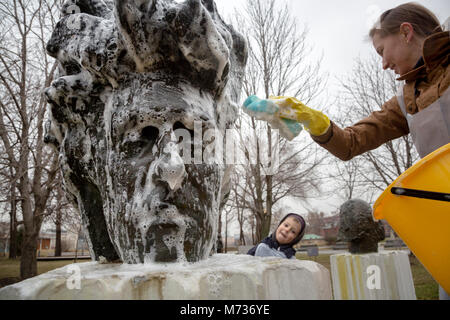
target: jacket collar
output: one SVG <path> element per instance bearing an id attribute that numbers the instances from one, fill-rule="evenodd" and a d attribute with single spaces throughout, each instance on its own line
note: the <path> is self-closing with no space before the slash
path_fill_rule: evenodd
<path id="1" fill-rule="evenodd" d="M 422 53 L 423 64 L 418 63 L 414 69 L 403 75 L 396 80 L 401 80 L 412 81 L 424 76 L 426 72 L 432 70 L 437 66 L 442 63 L 448 64 L 450 59 L 450 32 L 448 31 L 433 34 L 425 39 L 423 46 Z"/>

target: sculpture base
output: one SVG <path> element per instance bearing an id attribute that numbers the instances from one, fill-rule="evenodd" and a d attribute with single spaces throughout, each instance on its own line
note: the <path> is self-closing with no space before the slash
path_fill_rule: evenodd
<path id="1" fill-rule="evenodd" d="M 190 264 L 144 264 L 136 265 L 114 264 L 102 264 L 95 262 L 72 264 L 0 289 L 0 299 L 105 299 L 119 299 L 190 300 L 251 300 L 268 299 L 272 300 L 283 299 L 332 299 L 330 274 L 326 268 L 312 261 L 293 260 L 274 258 L 262 258 L 245 255 L 217 254 L 206 260 Z"/>
<path id="2" fill-rule="evenodd" d="M 415 290 L 409 261 L 407 252 L 395 251 L 386 251 L 386 252 L 363 254 L 352 254 L 348 253 L 333 255 L 330 258 L 334 297 L 337 300 L 416 300 Z"/>

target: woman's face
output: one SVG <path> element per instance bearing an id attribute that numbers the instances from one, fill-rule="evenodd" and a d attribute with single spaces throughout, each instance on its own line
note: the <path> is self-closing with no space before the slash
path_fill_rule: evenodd
<path id="1" fill-rule="evenodd" d="M 412 70 L 415 66 L 422 55 L 421 46 L 407 38 L 404 34 L 400 33 L 383 37 L 379 33 L 375 33 L 372 39 L 374 48 L 382 58 L 383 70 L 390 69 L 400 76 Z"/>
<path id="2" fill-rule="evenodd" d="M 283 221 L 277 229 L 276 234 L 276 239 L 280 245 L 291 243 L 289 242 L 291 242 L 296 238 L 300 231 L 301 227 L 300 223 L 294 218 L 290 216 Z"/>

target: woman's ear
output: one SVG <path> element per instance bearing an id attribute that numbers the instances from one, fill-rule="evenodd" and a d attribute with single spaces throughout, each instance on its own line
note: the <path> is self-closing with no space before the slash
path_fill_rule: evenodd
<path id="1" fill-rule="evenodd" d="M 407 22 L 405 22 L 400 25 L 400 35 L 405 38 L 406 43 L 412 42 L 411 41 L 414 35 L 414 29 L 411 23 Z"/>

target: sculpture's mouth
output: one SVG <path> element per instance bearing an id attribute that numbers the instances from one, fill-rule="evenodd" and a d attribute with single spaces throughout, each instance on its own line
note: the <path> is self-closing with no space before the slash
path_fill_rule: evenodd
<path id="1" fill-rule="evenodd" d="M 166 194 L 163 199 L 164 202 L 162 202 L 163 205 L 167 205 L 173 203 L 175 200 L 175 195 L 173 190 L 168 190 L 166 187 Z"/>
<path id="2" fill-rule="evenodd" d="M 175 197 L 173 191 L 169 187 L 167 183 L 159 181 L 153 185 L 153 190 L 146 195 L 146 199 L 145 201 L 148 207 L 148 210 L 157 214 L 157 215 L 167 209 L 174 204 Z"/>
<path id="3" fill-rule="evenodd" d="M 169 187 L 168 183 L 164 182 L 159 182 L 155 187 L 156 199 L 154 200 L 157 205 L 152 208 L 157 215 L 164 214 L 165 211 L 172 209 L 176 210 L 179 214 L 178 209 L 183 208 L 188 208 L 192 209 L 189 201 L 181 200 L 186 198 L 185 190 L 189 190 L 193 198 L 197 192 L 196 187 L 189 185 L 184 185 L 179 189 L 175 191 Z M 151 206 L 148 207 L 151 208 Z"/>
<path id="4" fill-rule="evenodd" d="M 149 261 L 168 262 L 172 262 L 183 257 L 182 250 L 183 235 L 180 234 L 180 229 L 178 225 L 172 222 L 167 221 L 165 222 L 156 222 L 152 224 L 147 232 L 146 237 L 149 247 L 145 250 L 149 253 L 154 252 L 149 257 Z"/>
<path id="5" fill-rule="evenodd" d="M 153 216 L 154 218 L 151 224 L 153 226 L 160 226 L 164 225 L 166 227 L 172 226 L 177 228 L 179 230 L 185 230 L 186 226 L 186 219 L 187 217 L 181 214 L 178 209 L 177 202 L 174 198 L 165 198 L 169 201 L 157 201 L 157 205 L 154 207 Z"/>
<path id="6" fill-rule="evenodd" d="M 179 231 L 179 227 L 175 222 L 168 220 L 164 220 L 166 221 L 155 221 L 149 228 L 149 230 L 146 235 L 158 233 L 161 234 L 171 234 L 176 233 Z"/>

